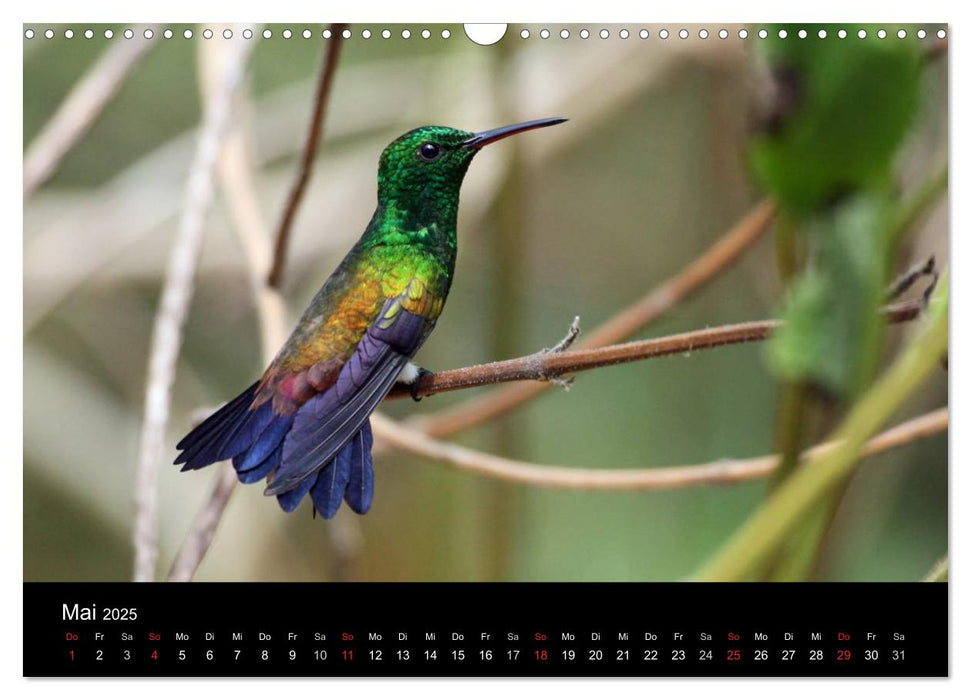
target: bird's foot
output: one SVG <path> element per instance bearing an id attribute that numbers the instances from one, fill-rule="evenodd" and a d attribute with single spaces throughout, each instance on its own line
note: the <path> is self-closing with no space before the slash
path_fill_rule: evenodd
<path id="1" fill-rule="evenodd" d="M 423 377 L 434 373 L 422 367 L 416 367 L 417 373 L 414 379 L 410 384 L 410 395 L 415 402 L 421 402 L 422 396 L 418 393 L 420 384 Z"/>

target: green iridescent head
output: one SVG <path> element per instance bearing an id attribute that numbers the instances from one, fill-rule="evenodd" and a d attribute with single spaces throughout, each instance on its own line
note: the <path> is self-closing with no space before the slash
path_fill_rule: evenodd
<path id="1" fill-rule="evenodd" d="M 441 126 L 423 126 L 406 133 L 391 143 L 383 152 L 379 163 L 378 184 L 379 202 L 386 204 L 394 202 L 397 207 L 405 209 L 420 217 L 422 211 L 430 215 L 437 212 L 448 213 L 457 206 L 459 191 L 470 162 L 482 147 L 506 137 L 529 130 L 560 123 L 566 119 L 557 118 L 532 121 L 482 132 L 474 133 Z"/>

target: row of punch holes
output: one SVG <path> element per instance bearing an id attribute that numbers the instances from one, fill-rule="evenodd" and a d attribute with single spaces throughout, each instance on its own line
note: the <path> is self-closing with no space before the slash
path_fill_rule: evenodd
<path id="1" fill-rule="evenodd" d="M 377 35 L 386 40 L 391 38 L 397 33 L 387 28 L 376 33 L 364 28 L 356 34 L 365 40 Z M 555 35 L 548 29 L 544 28 L 535 33 L 541 39 L 548 39 Z M 690 38 L 692 32 L 682 27 L 675 35 L 682 40 Z M 708 29 L 703 28 L 696 30 L 696 37 L 707 40 L 711 34 Z M 140 32 L 145 39 L 153 39 L 156 31 L 148 27 Z M 290 29 L 283 29 L 278 34 L 285 39 L 290 39 L 297 35 Z M 201 30 L 201 36 L 207 40 L 217 35 L 211 28 Z M 733 34 L 724 28 L 715 32 L 719 39 L 727 39 Z M 667 28 L 657 31 L 658 38 L 665 40 L 673 35 Z M 266 40 L 275 37 L 273 30 L 267 28 L 258 33 Z M 135 30 L 129 28 L 120 33 L 125 39 L 133 39 L 136 35 Z M 832 32 L 838 39 L 845 39 L 850 35 L 844 28 Z M 625 28 L 616 32 L 620 39 L 630 39 L 631 31 Z M 56 32 L 49 28 L 39 34 L 49 40 L 55 38 Z M 587 39 L 593 35 L 584 27 L 577 32 L 578 38 Z M 768 39 L 769 31 L 763 28 L 756 31 L 754 35 L 761 39 Z M 239 33 L 245 39 L 251 39 L 255 34 L 252 29 L 246 28 Z M 426 28 L 416 33 L 423 39 L 431 39 L 432 31 Z M 738 38 L 747 39 L 750 35 L 749 29 L 741 28 L 736 33 Z M 305 39 L 311 39 L 316 34 L 308 28 L 298 33 Z M 172 29 L 165 29 L 161 31 L 162 38 L 171 39 L 176 35 Z M 186 28 L 181 33 L 184 39 L 192 39 L 195 35 L 194 30 Z M 557 35 L 562 39 L 569 39 L 572 35 L 569 29 L 563 28 Z M 340 33 L 344 39 L 351 39 L 356 35 L 351 29 L 345 29 Z M 603 40 L 611 37 L 611 31 L 605 28 L 596 33 Z M 93 39 L 96 33 L 91 29 L 86 29 L 80 34 L 87 39 Z M 648 29 L 640 29 L 636 34 L 642 39 L 647 39 L 651 36 Z M 29 27 L 24 33 L 25 39 L 32 39 L 39 35 Z M 234 35 L 233 30 L 228 28 L 221 31 L 222 38 L 231 39 Z M 875 31 L 876 38 L 884 39 L 891 35 L 884 29 Z M 402 29 L 399 36 L 404 40 L 412 37 L 411 29 Z M 325 40 L 333 37 L 332 29 L 323 29 L 320 35 Z M 525 28 L 520 31 L 521 39 L 528 39 L 535 35 Z M 76 35 L 73 29 L 64 29 L 63 37 L 70 40 Z M 905 39 L 908 35 L 907 30 L 900 28 L 895 33 L 898 39 Z M 830 35 L 825 28 L 816 31 L 817 38 L 824 39 Z M 929 34 L 924 28 L 916 31 L 917 39 L 925 39 Z M 806 29 L 796 31 L 797 38 L 804 39 L 810 35 Z M 866 29 L 859 29 L 855 35 L 862 40 L 868 37 Z M 451 38 L 451 31 L 446 28 L 440 31 L 441 39 Z M 937 39 L 946 39 L 947 33 L 943 28 L 936 31 Z M 103 34 L 107 40 L 115 37 L 114 30 L 106 29 Z M 780 39 L 788 38 L 788 30 L 781 29 L 777 32 Z M 502 35 L 492 41 L 478 41 L 469 33 L 475 43 L 495 43 Z"/>

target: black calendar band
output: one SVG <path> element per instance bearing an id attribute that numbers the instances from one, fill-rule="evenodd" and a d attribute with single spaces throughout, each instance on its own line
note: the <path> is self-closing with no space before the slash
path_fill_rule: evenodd
<path id="1" fill-rule="evenodd" d="M 745 677 L 772 676 L 947 676 L 947 584 L 827 584 L 529 583 L 367 583 L 233 584 L 25 583 L 24 670 L 25 676 L 423 676 L 621 676 L 644 677 L 701 676 Z"/>

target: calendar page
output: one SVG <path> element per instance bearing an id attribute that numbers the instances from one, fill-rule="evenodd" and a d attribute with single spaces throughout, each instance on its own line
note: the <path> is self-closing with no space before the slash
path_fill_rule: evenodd
<path id="1" fill-rule="evenodd" d="M 592 23 L 459 24 L 313 22 L 258 24 L 23 24 L 23 496 L 24 676 L 354 676 L 904 677 L 948 675 L 949 28 L 946 24 Z"/>

